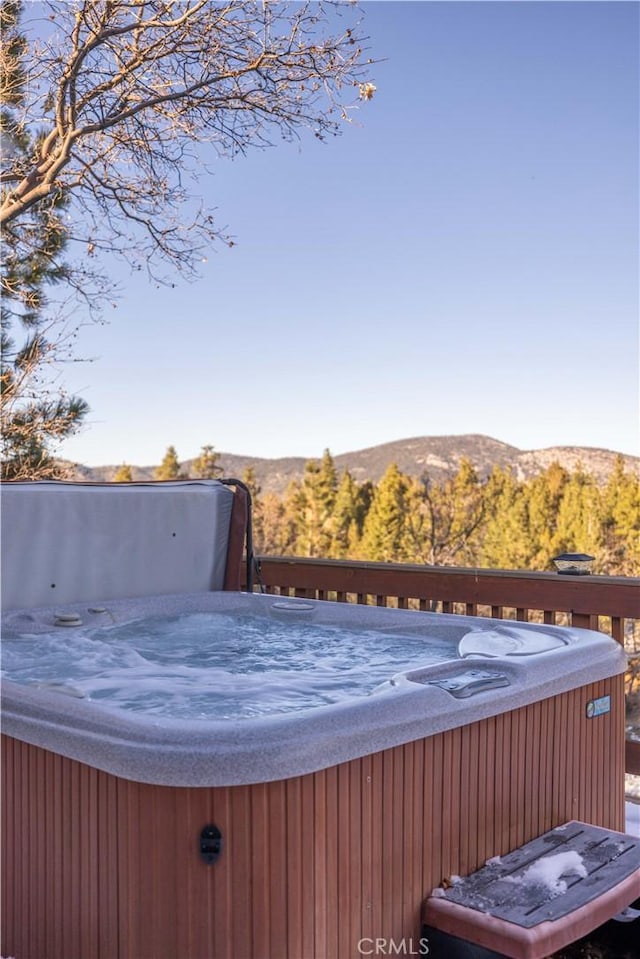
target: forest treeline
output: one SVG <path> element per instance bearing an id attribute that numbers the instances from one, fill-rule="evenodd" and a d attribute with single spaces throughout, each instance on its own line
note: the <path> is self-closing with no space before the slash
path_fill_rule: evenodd
<path id="1" fill-rule="evenodd" d="M 552 570 L 552 557 L 563 552 L 583 552 L 595 556 L 594 572 L 612 575 L 640 576 L 640 479 L 624 469 L 624 459 L 619 456 L 605 485 L 599 485 L 591 474 L 579 468 L 571 472 L 556 462 L 529 480 L 518 480 L 509 469 L 495 467 L 488 477 L 480 478 L 469 461 L 463 458 L 454 477 L 437 483 L 428 476 L 410 477 L 391 463 L 378 483 L 358 483 L 348 470 L 339 472 L 328 449 L 321 458 L 307 461 L 302 479 L 291 483 L 283 496 L 261 490 L 251 468 L 242 478 L 252 492 L 254 516 L 254 542 L 257 554 L 529 570 Z M 208 445 L 191 465 L 190 475 L 204 477 L 220 474 L 216 451 Z M 160 479 L 173 479 L 181 475 L 175 448 L 170 446 L 155 476 Z"/>

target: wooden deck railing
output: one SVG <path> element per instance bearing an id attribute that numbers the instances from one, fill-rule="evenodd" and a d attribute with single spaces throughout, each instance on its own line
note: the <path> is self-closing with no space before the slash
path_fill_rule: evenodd
<path id="1" fill-rule="evenodd" d="M 259 558 L 259 580 L 266 592 L 306 598 L 493 617 L 597 629 L 609 634 L 633 652 L 640 652 L 640 579 L 603 576 L 577 576 L 503 570 L 451 568 L 333 560 L 265 556 Z M 626 771 L 640 776 L 640 741 L 626 739 Z"/>

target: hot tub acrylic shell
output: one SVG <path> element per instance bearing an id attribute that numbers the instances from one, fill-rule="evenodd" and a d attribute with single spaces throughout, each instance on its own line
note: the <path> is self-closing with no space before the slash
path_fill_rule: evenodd
<path id="1" fill-rule="evenodd" d="M 107 604 L 109 624 L 193 612 L 254 613 L 294 624 L 301 622 L 363 630 L 368 637 L 378 629 L 386 641 L 403 632 L 420 636 L 428 650 L 430 633 L 441 638 L 448 629 L 459 642 L 450 644 L 468 656 L 408 671 L 398 670 L 389 685 L 376 693 L 301 711 L 243 719 L 181 720 L 109 707 L 106 703 L 72 697 L 50 689 L 3 682 L 3 726 L 5 733 L 128 779 L 162 785 L 189 786 L 241 785 L 305 774 L 514 708 L 624 671 L 626 659 L 618 643 L 594 631 L 548 627 L 466 617 L 321 602 L 282 601 L 270 596 L 217 592 L 118 601 Z M 4 632 L 64 633 L 53 625 L 61 613 L 59 607 L 8 613 L 3 620 Z M 467 678 L 471 672 L 484 673 L 505 684 L 459 699 L 446 684 Z M 65 606 L 65 614 L 90 622 L 96 619 L 89 604 Z"/>
<path id="2" fill-rule="evenodd" d="M 569 630 L 566 644 L 549 654 L 482 661 L 507 673 L 512 685 L 458 701 L 420 674 L 406 677 L 394 689 L 360 702 L 237 724 L 211 723 L 150 722 L 143 716 L 121 718 L 82 700 L 6 684 L 3 761 L 4 873 L 15 881 L 3 884 L 4 950 L 24 958 L 181 959 L 208 957 L 298 959 L 358 956 L 375 938 L 419 940 L 421 900 L 446 876 L 467 873 L 566 820 L 577 819 L 614 829 L 623 829 L 623 658 L 613 641 L 589 631 Z M 416 613 L 318 603 L 320 618 L 382 616 L 391 624 L 419 621 Z M 222 831 L 222 854 L 212 866 L 199 856 L 199 832 L 211 822 Z M 223 603 L 264 605 L 266 615 L 275 598 L 227 596 Z M 187 607 L 216 602 L 219 596 L 181 597 Z M 589 704 L 609 696 L 609 711 L 589 716 Z M 110 604 L 118 617 L 137 611 L 137 603 Z M 433 666 L 431 675 L 451 675 L 460 663 Z M 167 609 L 175 599 L 152 599 Z M 428 632 L 429 615 L 419 614 Z"/>

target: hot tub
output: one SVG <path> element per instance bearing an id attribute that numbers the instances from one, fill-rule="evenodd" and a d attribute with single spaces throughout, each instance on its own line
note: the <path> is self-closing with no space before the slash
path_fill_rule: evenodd
<path id="1" fill-rule="evenodd" d="M 178 593 L 150 589 L 144 598 L 117 596 L 127 571 L 108 572 L 104 596 L 96 591 L 100 577 L 81 569 L 70 575 L 74 552 L 67 542 L 66 563 L 29 585 L 30 596 L 47 596 L 52 583 L 84 582 L 82 599 L 69 587 L 62 604 L 13 603 L 3 617 L 8 673 L 3 682 L 4 865 L 3 948 L 21 959 L 125 959 L 201 959 L 205 957 L 303 959 L 369 955 L 377 938 L 418 954 L 421 900 L 446 876 L 461 875 L 572 818 L 615 829 L 623 828 L 623 653 L 615 641 L 591 631 L 245 594 L 198 587 Z M 157 622 L 175 622 L 176 633 L 194 617 L 219 646 L 212 625 L 222 617 L 232 637 L 230 662 L 194 665 L 197 695 L 207 686 L 206 669 L 216 674 L 210 699 L 199 697 L 193 715 L 184 709 L 196 692 L 167 697 L 164 665 L 183 681 L 190 653 L 150 669 L 164 693 L 160 695 L 134 654 L 148 660 Z M 254 633 L 295 635 L 294 647 L 307 643 L 320 651 L 313 662 L 298 661 L 296 683 L 283 682 L 281 665 L 248 678 L 233 653 L 233 637 L 248 620 Z M 121 542 L 133 520 L 122 491 L 102 496 L 104 534 Z M 183 499 L 165 540 L 180 539 L 180 510 L 193 508 L 195 499 L 179 488 L 158 495 Z M 113 684 L 119 655 L 142 677 L 140 697 L 130 682 Z M 50 651 L 68 645 L 70 670 L 45 671 Z M 86 667 L 90 645 L 109 650 L 94 674 Z M 333 647 L 349 682 L 336 685 L 328 648 Z M 221 706 L 220 686 L 244 690 Z M 34 666 L 20 671 L 21 642 Z M 150 548 L 159 553 L 157 528 Z"/>

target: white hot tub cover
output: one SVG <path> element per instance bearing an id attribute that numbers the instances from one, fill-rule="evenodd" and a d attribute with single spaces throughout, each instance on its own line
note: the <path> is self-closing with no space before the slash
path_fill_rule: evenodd
<path id="1" fill-rule="evenodd" d="M 234 493 L 216 480 L 139 484 L 88 484 L 53 481 L 9 483 L 2 487 L 2 605 L 4 610 L 39 607 L 45 605 L 223 589 Z"/>

